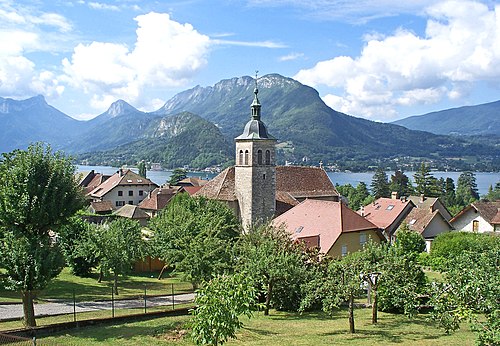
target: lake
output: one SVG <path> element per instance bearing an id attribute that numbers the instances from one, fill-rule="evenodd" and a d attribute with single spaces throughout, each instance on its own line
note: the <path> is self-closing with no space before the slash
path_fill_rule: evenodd
<path id="1" fill-rule="evenodd" d="M 327 172 L 330 179 L 334 184 L 344 185 L 349 183 L 354 186 L 361 182 L 365 182 L 369 188 L 374 172 L 355 173 L 337 172 Z M 484 172 L 474 172 L 479 194 L 482 195 L 486 194 L 490 185 L 495 186 L 496 183 L 500 181 L 500 173 Z M 159 185 L 166 183 L 170 176 L 172 171 L 148 171 L 146 176 L 155 183 Z M 116 172 L 118 168 L 107 166 L 89 166 L 77 165 L 77 171 L 88 171 L 93 170 L 100 173 L 107 174 L 112 174 Z M 445 180 L 448 176 L 453 179 L 456 185 L 459 176 L 462 172 L 431 172 L 434 177 L 439 178 L 443 177 Z M 194 176 L 209 180 L 217 174 L 201 172 L 188 172 L 188 176 Z M 412 181 L 414 172 L 405 172 L 405 173 Z M 389 178 L 395 172 L 386 172 Z M 133 171 L 137 172 L 137 168 L 132 168 Z"/>

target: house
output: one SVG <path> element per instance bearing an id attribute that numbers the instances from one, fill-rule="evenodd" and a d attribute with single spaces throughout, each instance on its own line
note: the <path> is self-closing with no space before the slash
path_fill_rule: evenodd
<path id="1" fill-rule="evenodd" d="M 479 201 L 471 204 L 459 212 L 456 216 L 451 219 L 451 223 L 456 230 L 462 231 L 482 233 L 493 232 L 500 232 L 500 201 Z"/>
<path id="2" fill-rule="evenodd" d="M 93 214 L 103 215 L 107 215 L 112 213 L 115 210 L 111 201 L 92 201 L 90 204 L 89 208 L 89 212 Z"/>
<path id="3" fill-rule="evenodd" d="M 391 198 L 380 198 L 366 206 L 362 207 L 358 212 L 363 217 L 380 228 L 387 240 L 391 240 L 398 228 L 410 212 L 415 206 L 413 202 L 404 197 L 397 199 L 397 194 L 393 192 Z"/>
<path id="4" fill-rule="evenodd" d="M 357 251 L 362 249 L 364 244 L 370 239 L 378 243 L 385 241 L 385 238 L 377 226 L 350 209 L 343 202 L 324 200 L 307 199 L 274 219 L 271 223 L 277 227 L 284 227 L 292 239 L 306 243 L 308 247 L 318 247 L 321 253 L 334 257 L 344 256 L 348 253 Z"/>
<path id="5" fill-rule="evenodd" d="M 188 177 L 186 178 L 181 180 L 177 182 L 176 186 L 188 187 L 186 186 L 195 187 L 200 187 L 206 184 L 209 181 L 196 177 Z"/>
<path id="6" fill-rule="evenodd" d="M 438 198 L 429 198 L 422 195 L 420 196 L 410 196 L 409 199 L 416 205 L 403 221 L 408 224 L 410 230 L 420 233 L 425 240 L 426 244 L 426 251 L 429 252 L 431 247 L 432 242 L 437 235 L 441 233 L 453 230 L 452 224 L 450 223 L 451 215 L 447 209 Z"/>
<path id="7" fill-rule="evenodd" d="M 101 184 L 112 175 L 106 175 L 99 173 L 97 173 L 93 170 L 86 172 L 80 172 L 76 174 L 78 185 L 84 189 L 84 193 L 87 194 L 93 190 Z"/>
<path id="8" fill-rule="evenodd" d="M 115 211 L 113 215 L 121 217 L 123 217 L 131 219 L 138 221 L 141 225 L 142 226 L 146 226 L 148 221 L 150 217 L 148 214 L 137 206 L 129 204 L 127 204 Z"/>
<path id="9" fill-rule="evenodd" d="M 146 198 L 139 203 L 138 207 L 145 211 L 150 217 L 154 217 L 158 214 L 160 210 L 164 209 L 169 202 L 176 194 L 180 192 L 184 192 L 185 187 L 177 186 L 172 186 L 166 185 L 155 189 L 148 194 Z"/>
<path id="10" fill-rule="evenodd" d="M 139 175 L 128 169 L 119 169 L 117 172 L 100 184 L 87 194 L 88 197 L 92 199 L 92 201 L 111 201 L 114 207 L 118 208 L 127 204 L 136 205 L 140 203 L 148 194 L 158 186 L 150 180 Z"/>

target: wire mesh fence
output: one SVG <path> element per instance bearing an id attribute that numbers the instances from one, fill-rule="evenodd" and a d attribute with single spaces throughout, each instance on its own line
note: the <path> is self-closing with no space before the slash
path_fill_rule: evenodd
<path id="1" fill-rule="evenodd" d="M 108 318 L 159 311 L 171 310 L 184 305 L 192 303 L 194 299 L 194 294 L 191 290 L 187 290 L 185 285 L 172 283 L 164 286 L 160 289 L 145 285 L 139 288 L 118 289 L 118 295 L 111 286 L 106 292 L 92 293 L 80 293 L 76 288 L 69 293 L 64 293 L 62 298 L 54 297 L 37 302 L 34 307 L 37 325 L 40 326 L 68 322 L 75 322 L 84 320 Z M 25 327 L 23 323 L 23 309 L 21 304 L 0 305 L 0 330 L 5 330 Z"/>

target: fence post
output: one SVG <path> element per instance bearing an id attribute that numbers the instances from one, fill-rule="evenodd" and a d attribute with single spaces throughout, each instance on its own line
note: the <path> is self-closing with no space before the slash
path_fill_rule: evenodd
<path id="1" fill-rule="evenodd" d="M 111 287 L 112 295 L 111 303 L 112 305 L 112 318 L 116 317 L 115 316 L 114 311 L 114 287 Z"/>
<path id="2" fill-rule="evenodd" d="M 174 290 L 174 285 L 172 282 L 171 286 L 171 290 L 172 302 L 172 307 L 173 311 L 175 309 Z"/>
<path id="3" fill-rule="evenodd" d="M 73 289 L 73 312 L 74 322 L 76 322 L 76 298 L 75 289 Z"/>
<path id="4" fill-rule="evenodd" d="M 144 285 L 144 312 L 146 315 L 147 311 L 147 287 L 148 286 Z"/>

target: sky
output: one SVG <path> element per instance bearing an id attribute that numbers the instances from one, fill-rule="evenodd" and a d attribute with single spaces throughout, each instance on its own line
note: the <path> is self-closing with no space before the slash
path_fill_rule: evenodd
<path id="1" fill-rule="evenodd" d="M 89 119 L 105 111 L 115 100 L 122 99 L 144 112 L 156 110 L 177 93 L 197 85 L 211 86 L 221 80 L 247 75 L 277 73 L 316 88 L 326 104 L 338 111 L 372 120 L 387 122 L 410 116 L 445 109 L 500 100 L 500 1 L 366 0 L 180 0 L 168 1 L 152 0 L 80 1 L 0 0 L 0 96 L 19 100 L 42 94 L 49 104 L 77 119 Z"/>

